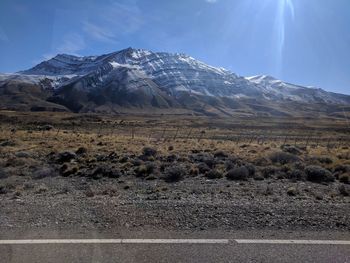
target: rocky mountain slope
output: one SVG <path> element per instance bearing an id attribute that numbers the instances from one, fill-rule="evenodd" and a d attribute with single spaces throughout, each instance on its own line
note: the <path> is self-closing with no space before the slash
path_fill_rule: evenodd
<path id="1" fill-rule="evenodd" d="M 332 93 L 319 89 L 299 86 L 283 82 L 268 76 L 242 77 L 222 68 L 213 67 L 184 54 L 173 54 L 161 52 L 151 52 L 146 50 L 130 48 L 99 56 L 80 57 L 62 54 L 41 63 L 30 69 L 13 74 L 0 74 L 0 108 L 27 110 L 67 110 L 77 112 L 108 112 L 106 113 L 157 111 L 173 113 L 178 112 L 192 114 L 218 115 L 253 114 L 271 115 L 275 116 L 329 114 L 341 115 L 342 111 L 350 109 L 350 96 Z"/>

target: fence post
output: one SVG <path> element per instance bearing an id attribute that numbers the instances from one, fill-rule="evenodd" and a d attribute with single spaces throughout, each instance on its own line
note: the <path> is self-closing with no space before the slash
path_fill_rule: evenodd
<path id="1" fill-rule="evenodd" d="M 176 140 L 177 135 L 179 130 L 179 128 L 177 128 L 175 135 L 173 139 Z"/>
<path id="2" fill-rule="evenodd" d="M 310 136 L 308 136 L 306 142 L 306 146 L 305 146 L 307 149 L 309 142 Z"/>
<path id="3" fill-rule="evenodd" d="M 192 132 L 193 128 L 191 128 L 188 134 L 187 135 L 186 141 L 187 140 L 188 140 Z"/>
<path id="4" fill-rule="evenodd" d="M 329 136 L 327 143 L 327 149 L 329 152 L 330 146 L 330 142 L 331 138 Z"/>
<path id="5" fill-rule="evenodd" d="M 166 128 L 164 128 L 161 136 L 161 139 L 164 139 L 166 130 Z"/>
<path id="6" fill-rule="evenodd" d="M 202 138 L 205 132 L 203 129 L 200 133 L 199 138 L 198 136 L 198 141 L 199 143 Z"/>

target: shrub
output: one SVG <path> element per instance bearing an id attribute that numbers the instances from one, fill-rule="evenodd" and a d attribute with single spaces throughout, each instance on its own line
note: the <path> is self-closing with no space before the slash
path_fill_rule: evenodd
<path id="1" fill-rule="evenodd" d="M 143 177 L 148 175 L 149 174 L 146 165 L 142 165 L 138 166 L 135 170 L 135 173 L 136 177 Z"/>
<path id="2" fill-rule="evenodd" d="M 258 157 L 260 158 L 256 158 L 253 162 L 255 165 L 260 166 L 269 166 L 267 165 L 271 164 L 270 160 L 264 157 Z"/>
<path id="3" fill-rule="evenodd" d="M 199 172 L 200 173 L 204 174 L 210 170 L 210 169 L 207 164 L 203 163 L 199 163 L 197 167 Z"/>
<path id="4" fill-rule="evenodd" d="M 62 152 L 58 154 L 56 162 L 61 163 L 70 162 L 71 160 L 76 158 L 76 154 L 72 152 L 67 151 L 63 152 Z"/>
<path id="5" fill-rule="evenodd" d="M 33 179 L 40 179 L 52 176 L 55 176 L 56 174 L 56 173 L 52 168 L 48 167 L 41 167 L 39 168 L 35 171 L 34 171 L 32 175 Z"/>
<path id="6" fill-rule="evenodd" d="M 87 149 L 84 147 L 79 147 L 76 151 L 75 153 L 78 155 L 82 155 L 86 153 L 87 153 Z"/>
<path id="7" fill-rule="evenodd" d="M 329 164 L 333 163 L 333 160 L 330 158 L 326 156 L 319 156 L 321 157 L 317 157 L 317 159 L 320 163 L 325 164 Z"/>
<path id="8" fill-rule="evenodd" d="M 250 178 L 251 176 L 252 178 L 255 174 L 256 170 L 254 165 L 249 163 L 248 163 L 244 165 L 248 170 Z"/>
<path id="9" fill-rule="evenodd" d="M 284 152 L 274 152 L 269 156 L 270 160 L 274 163 L 278 163 L 283 164 L 292 163 L 300 161 L 300 158 L 292 154 Z"/>
<path id="10" fill-rule="evenodd" d="M 288 172 L 288 178 L 292 180 L 305 180 L 306 176 L 304 172 L 304 171 L 298 169 L 294 169 Z"/>
<path id="11" fill-rule="evenodd" d="M 156 156 L 157 152 L 157 150 L 153 148 L 149 147 L 144 147 L 142 150 L 142 152 L 144 156 L 149 156 L 147 157 L 152 156 Z"/>
<path id="12" fill-rule="evenodd" d="M 214 154 L 214 157 L 217 158 L 227 158 L 228 156 L 224 151 L 218 150 L 220 151 L 216 151 Z"/>
<path id="13" fill-rule="evenodd" d="M 71 167 L 68 168 L 67 166 L 67 169 L 61 170 L 61 175 L 64 177 L 68 177 L 68 176 L 76 174 L 78 172 L 79 168 L 75 166 Z"/>
<path id="14" fill-rule="evenodd" d="M 347 173 L 339 175 L 339 181 L 343 183 L 348 184 L 350 183 L 350 173 Z"/>
<path id="15" fill-rule="evenodd" d="M 7 190 L 5 186 L 1 185 L 0 186 L 0 194 L 6 194 L 7 192 Z"/>
<path id="16" fill-rule="evenodd" d="M 212 170 L 208 171 L 205 175 L 206 178 L 211 179 L 218 179 L 223 177 L 222 173 L 221 173 L 218 171 L 214 169 L 215 170 Z"/>
<path id="17" fill-rule="evenodd" d="M 196 167 L 192 167 L 190 170 L 189 174 L 193 176 L 195 176 L 199 175 L 199 169 Z"/>
<path id="18" fill-rule="evenodd" d="M 225 167 L 226 171 L 228 171 L 236 167 L 236 164 L 232 161 L 226 161 L 225 163 Z"/>
<path id="19" fill-rule="evenodd" d="M 240 167 L 234 168 L 230 170 L 226 173 L 226 178 L 230 180 L 247 180 L 249 176 L 249 170 L 244 166 Z"/>
<path id="20" fill-rule="evenodd" d="M 302 153 L 300 149 L 298 147 L 289 145 L 282 145 L 281 148 L 283 151 L 294 155 L 301 155 Z"/>
<path id="21" fill-rule="evenodd" d="M 119 158 L 119 162 L 121 163 L 125 163 L 129 161 L 129 157 L 127 156 L 122 156 Z M 141 162 L 141 160 L 137 160 L 140 162 Z M 136 159 L 135 161 L 137 161 Z"/>
<path id="22" fill-rule="evenodd" d="M 168 155 L 166 158 L 166 162 L 175 162 L 178 158 L 179 157 L 175 154 L 170 154 L 172 155 Z"/>
<path id="23" fill-rule="evenodd" d="M 2 168 L 0 168 L 0 179 L 4 179 L 8 177 L 8 175 L 4 169 Z"/>
<path id="24" fill-rule="evenodd" d="M 330 182 L 335 180 L 335 179 L 331 172 L 319 166 L 312 165 L 305 167 L 305 171 L 307 178 L 307 180 L 314 182 Z"/>
<path id="25" fill-rule="evenodd" d="M 183 179 L 186 173 L 186 169 L 184 167 L 177 165 L 178 166 L 167 167 L 164 172 L 164 180 L 167 182 L 175 182 L 179 181 Z"/>
<path id="26" fill-rule="evenodd" d="M 338 188 L 339 193 L 344 196 L 349 196 L 350 194 L 349 188 L 344 185 L 340 185 Z"/>
<path id="27" fill-rule="evenodd" d="M 9 146 L 16 146 L 16 143 L 13 141 L 9 140 L 5 140 L 0 142 L 0 146 L 4 147 Z"/>
<path id="28" fill-rule="evenodd" d="M 279 171 L 278 167 L 274 166 L 267 166 L 261 169 L 261 173 L 264 178 L 269 178 L 273 176 L 274 175 L 279 172 Z"/>
<path id="29" fill-rule="evenodd" d="M 205 157 L 204 157 L 202 161 L 209 167 L 212 168 L 216 165 L 217 162 L 216 161 L 212 156 L 207 156 Z"/>
<path id="30" fill-rule="evenodd" d="M 143 162 L 141 160 L 137 159 L 133 159 L 129 162 L 134 166 L 140 166 Z"/>
<path id="31" fill-rule="evenodd" d="M 338 165 L 334 168 L 334 172 L 338 172 L 343 173 L 350 172 L 350 165 Z"/>
<path id="32" fill-rule="evenodd" d="M 90 176 L 91 177 L 94 179 L 99 179 L 103 177 L 114 178 L 119 178 L 121 174 L 119 170 L 113 168 L 105 165 L 101 165 L 94 170 Z"/>
<path id="33" fill-rule="evenodd" d="M 31 156 L 31 154 L 27 152 L 21 151 L 20 152 L 16 152 L 15 155 L 16 157 L 21 158 L 30 158 Z"/>

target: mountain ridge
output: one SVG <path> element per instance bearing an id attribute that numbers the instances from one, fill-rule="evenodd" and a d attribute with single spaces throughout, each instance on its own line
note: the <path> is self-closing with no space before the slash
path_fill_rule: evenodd
<path id="1" fill-rule="evenodd" d="M 328 92 L 321 89 L 305 87 L 284 82 L 270 76 L 262 75 L 250 77 L 242 77 L 226 69 L 210 66 L 187 55 L 179 53 L 153 52 L 143 49 L 126 48 L 122 50 L 98 56 L 90 56 L 82 57 L 64 54 L 59 54 L 52 58 L 42 62 L 30 69 L 11 74 L 0 74 L 0 96 L 4 97 L 6 93 L 2 92 L 9 84 L 13 86 L 24 85 L 32 85 L 50 94 L 45 98 L 45 103 L 51 103 L 75 112 L 118 112 L 123 109 L 138 108 L 142 110 L 149 108 L 163 109 L 183 109 L 190 111 L 219 114 L 223 112 L 228 115 L 244 112 L 251 114 L 294 115 L 302 111 L 292 106 L 287 111 L 283 110 L 283 104 L 313 104 L 312 111 L 306 109 L 306 113 L 313 112 L 321 112 L 325 109 L 319 109 L 322 104 L 327 108 L 350 105 L 350 96 Z"/>

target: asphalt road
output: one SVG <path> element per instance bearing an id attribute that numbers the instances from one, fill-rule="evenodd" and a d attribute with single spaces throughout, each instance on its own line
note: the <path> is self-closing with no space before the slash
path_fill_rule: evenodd
<path id="1" fill-rule="evenodd" d="M 221 231 L 175 232 L 116 231 L 112 230 L 99 231 L 93 230 L 31 230 L 6 230 L 0 229 L 0 262 L 112 262 L 328 262 L 350 262 L 350 234 L 339 232 L 314 232 L 252 231 L 237 231 L 227 232 Z M 292 244 L 298 240 L 300 244 Z M 21 244 L 13 244 L 17 241 Z"/>

